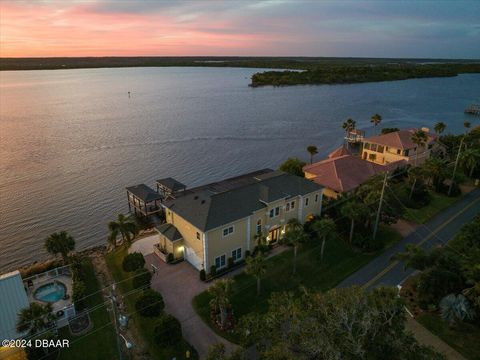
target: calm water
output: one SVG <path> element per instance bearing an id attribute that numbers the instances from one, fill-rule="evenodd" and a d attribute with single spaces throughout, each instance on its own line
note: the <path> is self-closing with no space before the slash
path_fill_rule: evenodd
<path id="1" fill-rule="evenodd" d="M 128 68 L 124 69 L 102 69 L 0 72 L 0 270 L 11 269 L 44 257 L 43 242 L 46 235 L 59 230 L 67 230 L 76 237 L 78 249 L 106 242 L 106 222 L 127 209 L 125 186 L 144 182 L 152 187 L 156 178 L 172 176 L 190 186 L 196 185 L 264 167 L 275 167 L 288 156 L 308 158 L 305 148 L 312 143 L 320 149 L 319 159 L 341 143 L 341 122 L 348 117 L 355 119 L 359 127 L 368 128 L 372 113 L 379 113 L 384 117 L 383 126 L 429 126 L 442 119 L 450 131 L 459 132 L 465 118 L 478 125 L 478 118 L 464 116 L 463 109 L 471 103 L 480 102 L 480 75 L 463 75 L 453 78 L 412 80 L 369 84 L 272 88 L 248 88 L 249 78 L 256 69 L 198 68 Z"/>

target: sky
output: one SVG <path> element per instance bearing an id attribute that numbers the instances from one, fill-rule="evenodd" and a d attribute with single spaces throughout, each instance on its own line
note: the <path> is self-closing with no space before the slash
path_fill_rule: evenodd
<path id="1" fill-rule="evenodd" d="M 269 0 L 212 0 L 208 1 L 152 0 L 79 0 L 45 1 L 0 0 L 0 57 L 106 56 L 319 56 L 352 57 L 461 58 L 480 59 L 480 1 L 453 1 L 439 0 L 421 1 L 379 0 L 375 1 Z"/>

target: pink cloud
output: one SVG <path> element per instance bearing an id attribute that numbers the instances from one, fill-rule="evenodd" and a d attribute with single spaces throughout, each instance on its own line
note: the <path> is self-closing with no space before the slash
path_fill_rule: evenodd
<path id="1" fill-rule="evenodd" d="M 275 36 L 239 30 L 228 20 L 215 18 L 206 14 L 186 14 L 174 15 L 163 12 L 147 13 L 107 12 L 95 11 L 94 7 L 87 3 L 65 6 L 60 6 L 49 3 L 30 4 L 10 2 L 3 2 L 0 7 L 2 30 L 0 34 L 1 47 L 0 56 L 11 57 L 84 56 L 128 55 L 226 55 L 268 46 L 269 42 L 276 40 Z"/>

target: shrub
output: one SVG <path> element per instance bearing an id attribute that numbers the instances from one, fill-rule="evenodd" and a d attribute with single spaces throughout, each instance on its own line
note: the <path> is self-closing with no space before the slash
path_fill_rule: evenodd
<path id="1" fill-rule="evenodd" d="M 127 272 L 132 272 L 138 269 L 143 268 L 145 262 L 144 258 L 142 254 L 138 252 L 134 252 L 125 256 L 125 257 L 122 264 L 123 270 Z"/>
<path id="2" fill-rule="evenodd" d="M 216 266 L 214 265 L 213 264 L 210 268 L 210 274 L 211 276 L 215 276 L 217 272 Z"/>
<path id="3" fill-rule="evenodd" d="M 76 310 L 82 310 L 85 306 L 84 298 L 86 294 L 86 287 L 84 282 L 80 280 L 77 280 L 73 282 L 72 291 L 72 300 L 75 306 Z"/>
<path id="4" fill-rule="evenodd" d="M 146 289 L 143 293 L 136 301 L 135 306 L 136 311 L 141 315 L 147 317 L 154 317 L 159 316 L 162 312 L 164 308 L 164 304 L 163 297 L 159 293 L 154 291 L 150 289 Z"/>
<path id="5" fill-rule="evenodd" d="M 229 257 L 227 261 L 228 261 L 228 268 L 232 268 L 234 265 L 234 261 L 233 257 Z"/>
<path id="6" fill-rule="evenodd" d="M 200 272 L 200 279 L 201 281 L 205 281 L 206 279 L 206 273 L 204 269 L 203 268 Z"/>
<path id="7" fill-rule="evenodd" d="M 167 256 L 167 263 L 171 263 L 175 260 L 174 259 L 173 253 L 168 253 Z"/>
<path id="8" fill-rule="evenodd" d="M 182 339 L 182 331 L 180 322 L 173 316 L 168 314 L 164 314 L 159 320 L 154 330 L 154 338 L 157 343 L 163 346 L 172 346 L 178 344 Z"/>
<path id="9" fill-rule="evenodd" d="M 245 258 L 247 258 L 251 256 L 251 254 L 250 250 L 246 250 L 245 253 Z"/>
<path id="10" fill-rule="evenodd" d="M 152 276 L 152 275 L 147 269 L 143 268 L 135 270 L 135 276 L 132 281 L 132 284 L 135 289 L 138 289 L 144 287 L 150 287 L 150 283 Z"/>

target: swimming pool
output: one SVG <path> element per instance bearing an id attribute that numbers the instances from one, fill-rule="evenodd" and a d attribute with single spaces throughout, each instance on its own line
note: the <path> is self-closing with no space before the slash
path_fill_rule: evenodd
<path id="1" fill-rule="evenodd" d="M 43 301 L 52 303 L 56 302 L 60 300 L 65 297 L 66 291 L 66 287 L 62 282 L 56 281 L 41 286 L 35 290 L 34 295 L 35 299 Z"/>

